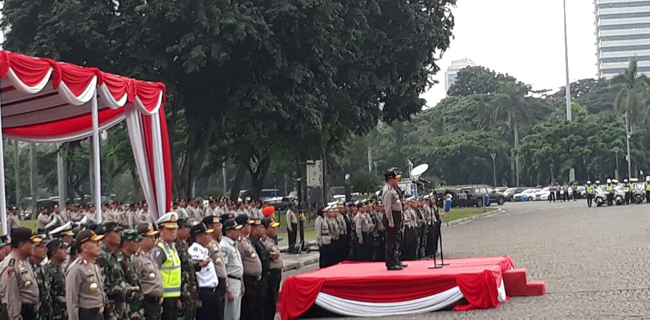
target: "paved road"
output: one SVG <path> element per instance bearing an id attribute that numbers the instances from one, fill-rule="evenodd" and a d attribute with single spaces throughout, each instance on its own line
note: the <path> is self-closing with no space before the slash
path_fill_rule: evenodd
<path id="1" fill-rule="evenodd" d="M 471 257 L 510 254 L 516 266 L 528 268 L 529 279 L 546 280 L 548 294 L 540 297 L 516 297 L 495 309 L 464 312 L 442 311 L 415 316 L 397 317 L 393 319 L 473 319 L 570 318 L 593 319 L 650 318 L 650 204 L 594 208 L 588 209 L 585 201 L 550 204 L 546 202 L 526 203 L 509 203 L 502 207 L 508 211 L 503 214 L 444 229 L 445 255 L 451 257 Z"/>

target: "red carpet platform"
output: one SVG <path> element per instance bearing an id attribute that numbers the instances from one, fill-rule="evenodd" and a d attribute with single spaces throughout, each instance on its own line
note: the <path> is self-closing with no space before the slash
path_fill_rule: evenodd
<path id="1" fill-rule="evenodd" d="M 439 269 L 428 269 L 434 261 L 408 261 L 408 267 L 400 271 L 387 271 L 383 262 L 344 262 L 334 266 L 309 273 L 290 277 L 285 280 L 280 295 L 280 308 L 282 319 L 294 319 L 299 317 L 315 305 L 342 316 L 372 316 L 376 317 L 429 312 L 450 307 L 458 311 L 478 309 L 496 308 L 498 304 L 507 300 L 507 296 L 532 295 L 540 295 L 546 293 L 544 281 L 527 281 L 526 276 L 526 269 L 515 269 L 512 259 L 508 256 L 460 259 L 445 259 L 449 265 Z"/>

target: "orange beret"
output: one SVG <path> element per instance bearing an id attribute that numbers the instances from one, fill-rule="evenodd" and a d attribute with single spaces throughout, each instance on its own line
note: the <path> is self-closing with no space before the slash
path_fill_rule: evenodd
<path id="1" fill-rule="evenodd" d="M 263 209 L 263 215 L 266 217 L 270 216 L 275 213 L 275 208 L 272 206 L 265 206 Z"/>

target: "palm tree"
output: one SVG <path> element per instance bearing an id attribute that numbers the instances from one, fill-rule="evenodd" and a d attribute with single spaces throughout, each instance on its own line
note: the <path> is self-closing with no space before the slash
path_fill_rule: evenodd
<path id="1" fill-rule="evenodd" d="M 636 124 L 640 122 L 642 114 L 650 111 L 648 107 L 648 94 L 650 91 L 650 80 L 644 75 L 638 75 L 637 59 L 633 57 L 627 69 L 621 74 L 612 79 L 612 84 L 621 88 L 614 101 L 614 107 L 616 112 L 624 114 L 625 118 L 626 141 L 627 155 L 628 176 L 631 176 L 630 150 L 629 143 L 629 136 Z M 643 120 L 647 126 L 649 117 L 644 115 Z"/>
<path id="2" fill-rule="evenodd" d="M 616 112 L 623 114 L 628 118 L 630 125 L 626 132 L 629 132 L 643 119 L 642 114 L 648 111 L 648 94 L 650 91 L 650 79 L 644 75 L 638 75 L 637 59 L 633 57 L 628 67 L 623 73 L 613 78 L 611 83 L 616 86 L 621 87 L 614 101 L 614 107 Z M 645 117 L 646 122 L 649 117 Z"/>
<path id="3" fill-rule="evenodd" d="M 511 178 L 516 186 L 519 186 L 519 169 L 516 151 L 519 145 L 519 134 L 520 126 L 524 124 L 531 124 L 537 117 L 543 107 L 535 98 L 527 96 L 528 88 L 520 84 L 509 82 L 504 82 L 499 85 L 499 89 L 492 99 L 493 115 L 495 121 L 506 119 L 508 127 L 514 143 L 514 147 L 511 151 Z"/>

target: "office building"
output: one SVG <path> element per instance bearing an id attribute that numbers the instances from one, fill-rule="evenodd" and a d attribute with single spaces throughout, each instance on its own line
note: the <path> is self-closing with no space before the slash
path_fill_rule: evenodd
<path id="1" fill-rule="evenodd" d="M 456 60 L 452 61 L 452 65 L 446 70 L 445 75 L 445 82 L 446 88 L 445 92 L 447 92 L 454 83 L 458 72 L 462 69 L 469 66 L 475 66 L 474 60 L 466 59 Z"/>
<path id="2" fill-rule="evenodd" d="M 596 20 L 597 51 L 598 65 L 598 77 L 610 79 L 623 72 L 628 66 L 631 59 L 636 57 L 638 61 L 638 69 L 640 73 L 650 74 L 650 1 L 630 0 L 594 0 Z"/>

